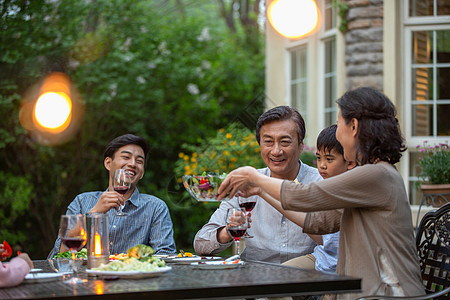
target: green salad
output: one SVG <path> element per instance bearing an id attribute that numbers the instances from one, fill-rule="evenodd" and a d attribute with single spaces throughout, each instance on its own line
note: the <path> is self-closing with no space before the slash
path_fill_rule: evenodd
<path id="1" fill-rule="evenodd" d="M 72 258 L 72 252 L 70 251 L 64 251 L 66 252 L 62 252 L 55 255 L 54 258 Z M 87 250 L 88 249 L 84 248 L 83 249 L 75 253 L 76 258 L 82 258 L 87 259 Z"/>

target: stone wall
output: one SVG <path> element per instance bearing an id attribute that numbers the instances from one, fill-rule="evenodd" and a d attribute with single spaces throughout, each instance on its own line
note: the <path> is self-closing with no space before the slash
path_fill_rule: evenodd
<path id="1" fill-rule="evenodd" d="M 353 89 L 362 86 L 370 86 L 382 90 L 383 88 L 383 0 L 346 0 L 345 2 L 349 7 L 347 18 L 347 26 L 348 30 L 345 35 L 346 48 L 345 52 L 346 72 L 347 77 L 346 88 Z"/>

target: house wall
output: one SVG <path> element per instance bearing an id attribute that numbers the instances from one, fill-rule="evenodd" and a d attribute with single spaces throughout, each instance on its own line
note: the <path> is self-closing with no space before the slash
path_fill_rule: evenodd
<path id="1" fill-rule="evenodd" d="M 353 0 L 346 2 L 349 7 L 347 18 L 347 26 L 348 30 L 345 34 L 345 40 L 346 44 L 345 51 L 346 75 L 346 89 L 349 90 L 364 86 L 370 86 L 382 90 L 383 88 L 383 0 Z"/>

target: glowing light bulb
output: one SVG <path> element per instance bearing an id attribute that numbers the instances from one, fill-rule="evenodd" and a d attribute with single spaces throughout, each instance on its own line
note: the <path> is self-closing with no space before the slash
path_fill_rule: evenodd
<path id="1" fill-rule="evenodd" d="M 298 38 L 307 34 L 314 30 L 317 27 L 319 15 L 318 9 L 316 3 L 312 0 L 274 0 L 269 6 L 267 12 L 270 24 L 274 27 L 274 29 L 282 35 L 289 38 Z"/>
<path id="2" fill-rule="evenodd" d="M 36 102 L 34 109 L 35 118 L 39 125 L 43 126 L 42 127 L 55 130 L 56 129 L 64 130 L 70 122 L 71 113 L 72 107 L 72 103 L 69 97 L 65 93 L 57 92 L 47 92 L 40 96 Z"/>

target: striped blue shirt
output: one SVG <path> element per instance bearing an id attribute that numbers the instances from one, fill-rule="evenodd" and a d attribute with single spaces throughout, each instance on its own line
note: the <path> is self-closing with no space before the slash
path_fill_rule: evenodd
<path id="1" fill-rule="evenodd" d="M 127 249 L 137 244 L 145 244 L 151 246 L 154 250 L 156 254 L 172 254 L 176 253 L 176 248 L 173 236 L 173 227 L 168 208 L 166 204 L 160 199 L 154 196 L 145 194 L 140 194 L 136 187 L 132 195 L 125 203 L 124 212 L 129 214 L 126 216 L 117 216 L 114 209 L 107 211 L 109 227 L 110 254 L 121 253 L 126 253 Z M 103 192 L 99 191 L 79 194 L 70 204 L 66 214 L 86 214 L 94 207 Z M 52 251 L 48 257 L 52 257 L 59 252 L 61 242 L 59 235 Z"/>

